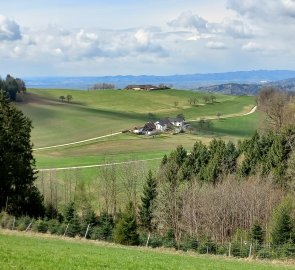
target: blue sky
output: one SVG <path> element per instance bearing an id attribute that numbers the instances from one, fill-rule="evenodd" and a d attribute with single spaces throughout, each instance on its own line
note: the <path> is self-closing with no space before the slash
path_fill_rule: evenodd
<path id="1" fill-rule="evenodd" d="M 0 74 L 4 76 L 9 73 L 19 76 L 73 76 L 144 74 L 165 75 L 174 74 L 218 72 L 240 70 L 267 69 L 295 69 L 295 0 L 203 0 L 131 0 L 121 1 L 117 0 L 99 1 L 55 0 L 31 1 L 15 0 L 1 3 L 0 20 Z"/>

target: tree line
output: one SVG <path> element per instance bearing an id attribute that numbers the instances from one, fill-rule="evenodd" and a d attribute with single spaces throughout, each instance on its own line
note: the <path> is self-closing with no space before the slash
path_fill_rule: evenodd
<path id="1" fill-rule="evenodd" d="M 0 79 L 0 89 L 5 92 L 12 101 L 16 101 L 17 95 L 19 93 L 25 93 L 26 91 L 26 87 L 25 83 L 22 79 L 18 78 L 15 78 L 8 74 L 5 79 L 1 79 L 1 76 Z"/>

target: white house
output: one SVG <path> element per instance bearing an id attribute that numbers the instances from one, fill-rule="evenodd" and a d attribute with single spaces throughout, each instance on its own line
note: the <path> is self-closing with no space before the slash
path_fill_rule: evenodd
<path id="1" fill-rule="evenodd" d="M 158 121 L 154 123 L 156 127 L 156 130 L 165 131 L 170 127 L 172 126 L 171 122 L 168 119 L 168 118 L 164 119 Z"/>
<path id="2" fill-rule="evenodd" d="M 184 123 L 184 119 L 181 117 L 177 117 L 175 118 L 168 118 L 169 122 L 170 121 L 173 126 L 178 127 L 183 127 L 185 122 Z"/>

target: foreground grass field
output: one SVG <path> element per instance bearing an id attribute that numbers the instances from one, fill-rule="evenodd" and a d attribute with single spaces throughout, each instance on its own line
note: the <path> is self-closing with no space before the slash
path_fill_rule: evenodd
<path id="1" fill-rule="evenodd" d="M 266 270 L 295 269 L 295 265 L 285 265 L 281 263 L 274 264 L 270 262 L 240 260 L 201 255 L 178 253 L 166 251 L 150 250 L 142 248 L 138 248 L 118 246 L 104 243 L 98 243 L 75 240 L 73 239 L 61 240 L 54 238 L 42 238 L 38 236 L 27 235 L 19 233 L 0 231 L 0 250 L 1 270 L 8 270 L 15 269 L 19 270 L 76 269 L 90 270 L 97 269 L 118 269 L 122 270 L 126 269 L 135 270 L 187 269 L 208 270 Z"/>

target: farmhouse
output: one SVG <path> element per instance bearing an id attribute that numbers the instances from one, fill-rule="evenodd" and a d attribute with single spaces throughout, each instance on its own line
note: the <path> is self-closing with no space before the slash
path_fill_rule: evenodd
<path id="1" fill-rule="evenodd" d="M 166 131 L 167 129 L 172 127 L 172 123 L 170 122 L 168 118 L 164 119 L 162 119 L 154 123 L 156 127 L 156 129 L 162 131 Z"/>
<path id="2" fill-rule="evenodd" d="M 159 130 L 164 131 L 172 127 L 176 127 L 181 128 L 184 126 L 184 119 L 180 117 L 176 117 L 178 118 L 167 118 L 160 120 L 156 122 L 155 123 L 156 129 Z"/>
<path id="3" fill-rule="evenodd" d="M 156 86 L 152 85 L 129 85 L 124 88 L 127 90 L 134 90 L 147 91 L 158 90 L 160 89 Z"/>
<path id="4" fill-rule="evenodd" d="M 168 119 L 171 123 L 173 126 L 178 127 L 183 127 L 184 125 L 184 118 L 182 117 L 178 117 L 174 118 L 168 118 Z"/>
<path id="5" fill-rule="evenodd" d="M 147 84 L 145 85 L 129 85 L 124 88 L 126 90 L 130 90 L 145 91 L 162 90 L 166 89 L 170 89 L 169 87 L 163 84 L 161 84 L 158 86 Z"/>

